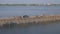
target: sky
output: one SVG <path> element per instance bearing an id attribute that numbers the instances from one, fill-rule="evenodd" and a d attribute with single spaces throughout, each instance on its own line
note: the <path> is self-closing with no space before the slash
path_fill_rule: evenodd
<path id="1" fill-rule="evenodd" d="M 60 0 L 0 0 L 0 4 L 60 4 Z"/>

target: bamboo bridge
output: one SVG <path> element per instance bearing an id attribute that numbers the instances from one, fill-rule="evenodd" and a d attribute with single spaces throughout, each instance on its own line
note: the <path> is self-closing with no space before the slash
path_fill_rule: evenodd
<path id="1" fill-rule="evenodd" d="M 33 22 L 37 23 L 40 22 L 38 23 L 43 22 L 41 23 L 45 22 L 49 21 L 47 22 L 52 21 L 59 21 L 60 19 L 60 15 L 50 15 L 48 16 L 30 16 L 26 18 L 22 18 L 24 17 L 22 16 L 10 17 L 4 18 L 0 18 L 0 25 L 3 26 L 1 25 L 5 24 L 9 23 L 7 24 L 14 23 L 21 24 L 21 23 L 25 24 L 26 23 L 35 23 Z"/>

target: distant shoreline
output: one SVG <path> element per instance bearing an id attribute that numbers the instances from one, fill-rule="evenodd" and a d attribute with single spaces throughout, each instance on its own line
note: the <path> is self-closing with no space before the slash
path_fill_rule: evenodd
<path id="1" fill-rule="evenodd" d="M 0 6 L 60 6 L 60 4 L 0 4 Z"/>

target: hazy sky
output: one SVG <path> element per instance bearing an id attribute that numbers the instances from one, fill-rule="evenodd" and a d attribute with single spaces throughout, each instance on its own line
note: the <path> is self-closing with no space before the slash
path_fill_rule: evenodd
<path id="1" fill-rule="evenodd" d="M 43 4 L 52 3 L 56 4 L 59 3 L 60 5 L 60 0 L 0 0 L 0 3 L 11 3 L 9 4 L 14 3 L 24 4 L 22 3 L 27 4 L 25 3 L 30 4 L 32 3 L 37 4 L 41 4 L 45 3 Z"/>

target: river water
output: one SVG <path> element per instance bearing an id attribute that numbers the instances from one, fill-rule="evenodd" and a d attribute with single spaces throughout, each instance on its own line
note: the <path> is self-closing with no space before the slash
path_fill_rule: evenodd
<path id="1" fill-rule="evenodd" d="M 3 17 L 17 16 L 29 15 L 30 16 L 41 15 L 45 14 L 43 15 L 55 15 L 60 14 L 60 6 L 0 6 L 0 18 Z M 31 25 L 24 26 L 20 27 L 16 26 L 10 27 L 3 28 L 5 27 L 0 28 L 0 34 L 60 34 L 60 22 L 54 22 L 56 23 L 46 24 L 42 25 L 44 24 Z"/>
<path id="2" fill-rule="evenodd" d="M 47 15 L 51 15 L 54 14 L 52 15 L 56 14 L 60 14 L 60 6 L 0 6 L 0 17 L 4 17 L 15 16 L 20 16 L 27 15 L 31 16 L 36 15 L 43 15 L 43 14 Z"/>

